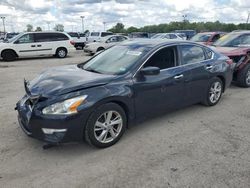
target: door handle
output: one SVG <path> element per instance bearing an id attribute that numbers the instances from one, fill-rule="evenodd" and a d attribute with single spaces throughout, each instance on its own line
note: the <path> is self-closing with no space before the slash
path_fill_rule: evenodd
<path id="1" fill-rule="evenodd" d="M 31 47 L 35 47 L 35 45 L 31 45 Z"/>
<path id="2" fill-rule="evenodd" d="M 181 75 L 177 75 L 173 78 L 177 80 L 180 79 L 184 77 L 183 74 L 179 74 Z"/>
<path id="3" fill-rule="evenodd" d="M 41 47 L 43 45 L 37 45 L 37 47 Z"/>
<path id="4" fill-rule="evenodd" d="M 207 65 L 206 68 L 206 70 L 210 70 L 214 67 L 211 65 Z"/>

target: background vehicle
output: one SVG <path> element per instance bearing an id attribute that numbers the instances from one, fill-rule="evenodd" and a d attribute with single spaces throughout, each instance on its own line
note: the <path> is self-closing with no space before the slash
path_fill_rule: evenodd
<path id="1" fill-rule="evenodd" d="M 204 33 L 199 33 L 194 36 L 190 39 L 190 41 L 197 42 L 207 45 L 211 45 L 215 42 L 220 38 L 226 34 L 225 32 L 202 32 Z"/>
<path id="2" fill-rule="evenodd" d="M 128 35 L 130 39 L 131 38 L 149 38 L 149 34 L 145 32 L 133 32 Z"/>
<path id="3" fill-rule="evenodd" d="M 92 55 L 97 52 L 104 50 L 128 39 L 128 37 L 121 35 L 112 35 L 104 37 L 98 42 L 89 43 L 85 46 L 84 51 L 85 52 L 90 53 Z"/>
<path id="4" fill-rule="evenodd" d="M 48 70 L 30 82 L 24 82 L 26 94 L 17 104 L 18 116 L 19 122 L 24 132 L 30 136 L 47 142 L 56 144 L 61 142 L 78 141 L 84 138 L 88 143 L 97 147 L 108 147 L 116 143 L 121 137 L 127 127 L 131 124 L 160 113 L 165 113 L 166 111 L 201 102 L 209 106 L 216 105 L 219 101 L 223 92 L 230 84 L 232 79 L 231 60 L 227 57 L 216 52 L 205 46 L 190 42 L 172 41 L 159 42 L 159 40 L 151 40 L 133 41 L 125 42 L 108 49 L 84 63 L 77 65 L 64 66 Z"/>
<path id="5" fill-rule="evenodd" d="M 83 49 L 85 45 L 86 41 L 86 37 L 84 33 L 72 32 L 68 32 L 68 33 L 74 42 L 76 44 L 74 45 L 76 49 L 78 48 Z"/>
<path id="6" fill-rule="evenodd" d="M 110 35 L 114 35 L 113 34 L 112 32 L 90 32 L 87 37 L 87 39 L 86 37 L 87 42 L 94 42 L 102 40 L 100 39 L 102 38 Z"/>
<path id="7" fill-rule="evenodd" d="M 16 33 L 14 32 L 12 33 L 6 33 L 4 39 L 4 40 L 8 40 L 14 37 L 20 33 Z"/>
<path id="8" fill-rule="evenodd" d="M 239 86 L 246 87 L 250 87 L 250 31 L 235 31 L 221 37 L 217 42 L 213 44 L 219 52 L 220 52 L 232 59 L 235 64 L 236 62 L 236 66 L 234 72 L 234 81 L 236 81 L 237 82 Z"/>
<path id="9" fill-rule="evenodd" d="M 0 44 L 0 53 L 2 58 L 6 61 L 10 61 L 14 60 L 19 57 L 29 57 L 53 55 L 57 56 L 58 58 L 62 58 L 66 57 L 68 53 L 74 50 L 74 43 L 68 34 L 60 32 L 25 32 L 27 33 L 22 33 L 5 42 L 1 43 Z"/>
<path id="10" fill-rule="evenodd" d="M 191 39 L 195 34 L 196 36 L 196 31 L 194 30 L 176 30 L 172 32 L 177 33 L 184 33 L 185 34 L 187 38 L 185 39 L 187 40 Z"/>
<path id="11" fill-rule="evenodd" d="M 174 40 L 178 39 L 181 40 L 185 40 L 184 36 L 178 33 L 160 33 L 156 34 L 150 38 L 155 39 L 176 39 Z"/>

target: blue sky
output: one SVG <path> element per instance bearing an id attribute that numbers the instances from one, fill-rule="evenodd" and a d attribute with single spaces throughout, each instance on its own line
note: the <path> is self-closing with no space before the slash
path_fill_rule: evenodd
<path id="1" fill-rule="evenodd" d="M 214 21 L 218 20 L 222 22 L 231 23 L 237 23 L 246 22 L 247 16 L 250 11 L 250 0 L 175 0 L 0 0 L 0 15 L 4 15 L 6 18 L 6 27 L 8 31 L 21 31 L 25 30 L 27 24 L 31 24 L 35 27 L 39 26 L 46 30 L 48 29 L 48 22 L 51 29 L 52 28 L 59 23 L 64 25 L 66 31 L 81 31 L 81 21 L 80 16 L 85 16 L 84 21 L 85 29 L 94 30 L 103 30 L 103 22 L 106 22 L 106 29 L 110 28 L 118 22 L 124 23 L 126 27 L 132 26 L 140 27 L 145 25 L 165 23 L 173 21 L 180 21 L 183 19 L 182 15 L 187 15 L 187 17 L 191 22 L 198 21 Z M 0 30 L 2 30 L 2 26 L 0 23 Z"/>

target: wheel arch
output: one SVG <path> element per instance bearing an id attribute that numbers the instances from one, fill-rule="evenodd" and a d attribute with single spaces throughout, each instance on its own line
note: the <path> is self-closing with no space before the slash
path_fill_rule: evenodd
<path id="1" fill-rule="evenodd" d="M 3 56 L 3 52 L 8 51 L 13 51 L 15 53 L 16 57 L 19 57 L 17 53 L 14 49 L 10 48 L 8 48 L 1 51 L 1 58 Z"/>
<path id="2" fill-rule="evenodd" d="M 224 92 L 226 88 L 225 89 L 226 85 L 226 81 L 225 77 L 221 75 L 217 75 L 216 77 L 218 78 L 222 81 L 223 87 L 223 92 Z"/>

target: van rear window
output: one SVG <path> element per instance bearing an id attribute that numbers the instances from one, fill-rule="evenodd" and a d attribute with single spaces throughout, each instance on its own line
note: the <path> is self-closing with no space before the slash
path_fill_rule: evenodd
<path id="1" fill-rule="evenodd" d="M 99 32 L 93 32 L 92 31 L 91 36 L 99 36 Z"/>

